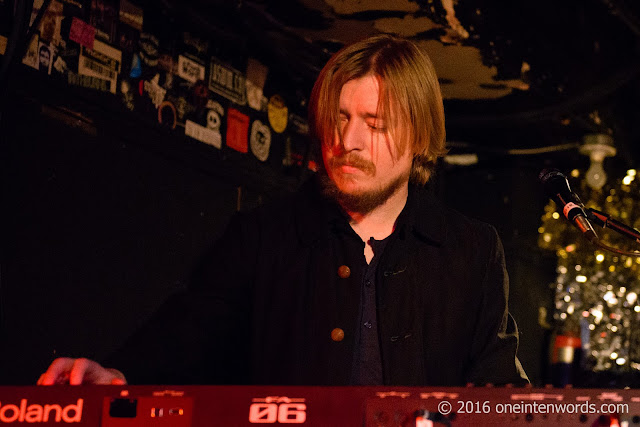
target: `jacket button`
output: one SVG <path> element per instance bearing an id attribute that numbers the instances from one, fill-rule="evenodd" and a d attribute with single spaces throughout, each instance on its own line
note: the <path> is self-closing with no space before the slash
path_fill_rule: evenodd
<path id="1" fill-rule="evenodd" d="M 344 338 L 344 332 L 342 329 L 338 328 L 334 328 L 331 332 L 331 339 L 336 342 L 339 342 L 343 340 Z"/>
<path id="2" fill-rule="evenodd" d="M 351 272 L 349 267 L 345 265 L 343 265 L 338 268 L 338 276 L 341 278 L 345 279 L 349 277 L 350 277 Z"/>

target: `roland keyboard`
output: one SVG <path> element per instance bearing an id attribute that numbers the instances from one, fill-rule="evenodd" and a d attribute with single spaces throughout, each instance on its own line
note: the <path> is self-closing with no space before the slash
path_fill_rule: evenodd
<path id="1" fill-rule="evenodd" d="M 104 427 L 194 427 L 272 425 L 335 426 L 411 426 L 420 427 L 443 426 L 501 426 L 508 425 L 537 426 L 640 426 L 640 391 L 628 390 L 502 388 L 392 387 L 308 387 L 286 386 L 86 386 L 0 386 L 0 425 L 66 425 Z"/>

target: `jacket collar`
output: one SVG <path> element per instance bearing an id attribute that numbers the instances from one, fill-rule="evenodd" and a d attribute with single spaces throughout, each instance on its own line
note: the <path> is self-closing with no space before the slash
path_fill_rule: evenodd
<path id="1" fill-rule="evenodd" d="M 409 195 L 406 208 L 402 212 L 398 222 L 400 225 L 405 219 L 401 217 L 406 212 L 406 223 L 417 236 L 428 242 L 439 246 L 444 243 L 446 236 L 446 207 L 432 193 L 423 187 L 410 184 L 409 189 Z"/>
<path id="2" fill-rule="evenodd" d="M 328 238 L 335 227 L 341 227 L 347 223 L 347 219 L 336 203 L 325 198 L 321 193 L 317 179 L 311 179 L 302 185 L 295 199 L 295 215 L 294 219 L 301 242 L 306 245 L 311 245 L 324 238 Z M 407 204 L 398 218 L 397 229 L 405 233 L 409 230 L 423 241 L 440 246 L 444 242 L 446 235 L 446 223 L 445 206 L 424 188 L 410 184 Z"/>

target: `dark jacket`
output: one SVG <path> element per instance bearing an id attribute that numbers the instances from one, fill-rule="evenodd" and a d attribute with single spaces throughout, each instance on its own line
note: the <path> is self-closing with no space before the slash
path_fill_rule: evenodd
<path id="1" fill-rule="evenodd" d="M 225 234 L 206 257 L 189 291 L 168 301 L 147 327 L 133 337 L 109 365 L 123 370 L 131 383 L 237 383 L 346 385 L 350 379 L 360 298 L 363 242 L 356 238 L 336 205 L 322 198 L 312 181 L 288 199 L 233 218 Z M 423 190 L 411 186 L 409 200 L 381 257 L 376 279 L 377 311 L 385 385 L 463 385 L 467 383 L 524 383 L 527 379 L 516 357 L 518 341 L 517 326 L 507 311 L 508 281 L 501 242 L 493 227 L 470 219 L 446 207 Z M 344 330 L 344 340 L 332 341 L 331 332 L 335 327 Z M 339 266 L 350 266 L 350 276 L 342 279 L 338 274 Z"/>

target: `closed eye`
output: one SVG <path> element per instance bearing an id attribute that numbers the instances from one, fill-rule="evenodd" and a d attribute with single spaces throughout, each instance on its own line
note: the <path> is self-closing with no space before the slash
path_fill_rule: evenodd
<path id="1" fill-rule="evenodd" d="M 374 124 L 368 124 L 369 129 L 370 129 L 375 132 L 384 133 L 388 130 L 387 129 L 385 126 L 377 126 Z"/>

